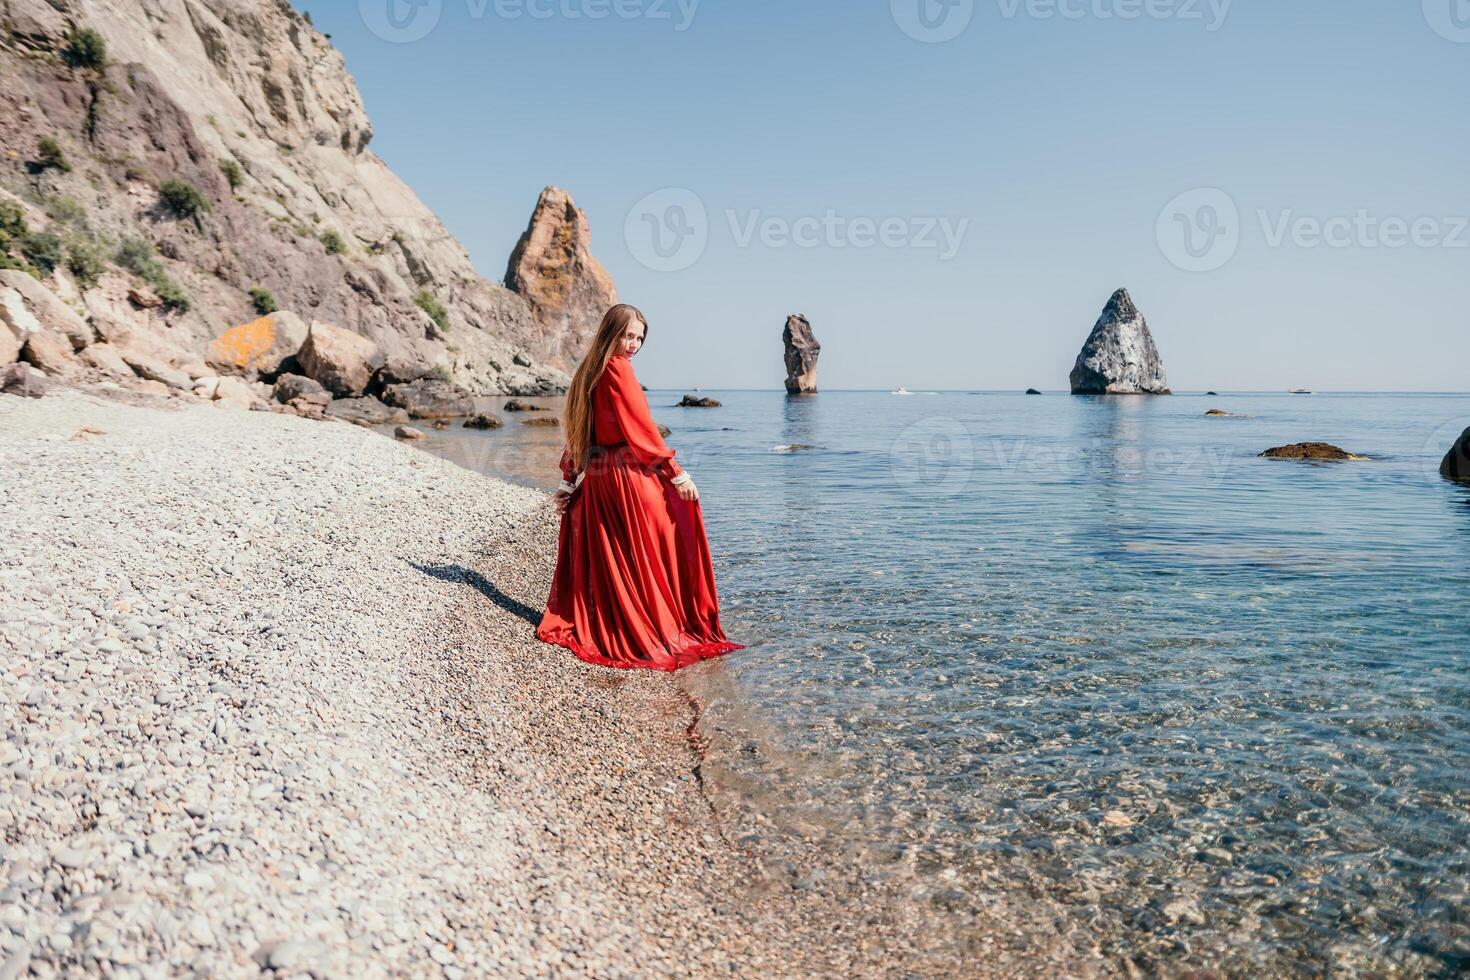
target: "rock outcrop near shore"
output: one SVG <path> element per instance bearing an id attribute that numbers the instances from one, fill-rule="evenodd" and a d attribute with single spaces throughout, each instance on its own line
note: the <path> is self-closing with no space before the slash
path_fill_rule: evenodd
<path id="1" fill-rule="evenodd" d="M 548 363 L 570 374 L 584 353 L 607 309 L 617 303 L 617 294 L 612 278 L 591 254 L 590 229 L 585 214 L 575 204 L 569 192 L 550 185 L 541 194 L 527 228 L 511 254 L 504 284 L 527 302 L 542 332 L 531 348 Z"/>
<path id="2" fill-rule="evenodd" d="M 1441 476 L 1450 481 L 1470 484 L 1470 428 L 1467 428 L 1459 437 L 1443 459 L 1439 471 Z"/>
<path id="3" fill-rule="evenodd" d="M 1351 453 L 1335 445 L 1323 442 L 1306 442 L 1271 448 L 1259 453 L 1260 458 L 1318 461 L 1366 461 L 1369 457 Z"/>
<path id="4" fill-rule="evenodd" d="M 1111 297 L 1078 356 L 1070 375 L 1072 394 L 1170 394 L 1162 362 L 1145 319 L 1132 300 L 1126 289 L 1119 289 Z"/>
<path id="5" fill-rule="evenodd" d="M 40 358 L 60 350 L 62 374 L 74 369 L 67 357 L 99 340 L 179 369 L 231 351 L 210 351 L 214 341 L 276 309 L 359 333 L 378 347 L 400 382 L 438 370 L 474 392 L 539 393 L 563 389 L 568 375 L 544 353 L 565 346 L 521 295 L 481 278 L 460 243 L 368 147 L 373 130 L 340 52 L 288 3 L 229 0 L 8 0 L 0 11 L 0 223 L 0 276 L 24 297 L 49 336 L 36 341 Z M 21 278 L 42 279 L 59 303 L 29 293 Z M 10 355 L 14 334 L 0 337 L 0 360 Z M 53 334 L 68 345 L 46 349 Z"/>
<path id="6" fill-rule="evenodd" d="M 783 332 L 784 358 L 787 375 L 784 386 L 789 394 L 815 393 L 817 389 L 817 363 L 820 352 L 820 345 L 817 341 L 807 318 L 799 313 L 788 316 Z"/>

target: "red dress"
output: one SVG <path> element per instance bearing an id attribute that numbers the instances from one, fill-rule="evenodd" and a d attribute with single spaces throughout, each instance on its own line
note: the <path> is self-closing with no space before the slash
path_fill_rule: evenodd
<path id="1" fill-rule="evenodd" d="M 603 666 L 671 671 L 695 662 L 745 647 L 726 638 L 720 626 L 715 582 L 699 501 L 683 501 L 670 481 L 682 472 L 652 419 L 646 398 L 625 353 L 614 354 L 593 390 L 594 439 L 586 465 L 561 520 L 556 567 L 548 601 L 536 634 L 542 641 L 566 647 L 582 660 Z M 566 482 L 579 480 L 566 451 L 560 465 Z"/>

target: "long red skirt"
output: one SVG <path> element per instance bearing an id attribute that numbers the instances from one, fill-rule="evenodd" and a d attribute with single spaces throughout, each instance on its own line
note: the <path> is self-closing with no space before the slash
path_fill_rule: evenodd
<path id="1" fill-rule="evenodd" d="M 586 662 L 612 667 L 671 670 L 744 647 L 727 639 L 720 626 L 715 581 L 699 501 L 686 501 L 653 470 L 639 464 L 625 443 L 590 456 L 582 482 L 561 518 L 556 567 L 546 609 L 535 633 L 540 640 L 565 647 Z"/>

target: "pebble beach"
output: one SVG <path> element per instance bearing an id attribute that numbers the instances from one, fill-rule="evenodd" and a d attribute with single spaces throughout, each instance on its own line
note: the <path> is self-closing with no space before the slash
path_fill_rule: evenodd
<path id="1" fill-rule="evenodd" d="M 326 976 L 943 975 L 956 967 L 928 928 L 855 873 L 806 861 L 803 881 L 772 874 L 749 843 L 729 839 L 701 786 L 698 702 L 670 675 L 596 668 L 533 639 L 550 578 L 557 517 L 547 494 L 472 473 L 366 429 L 263 412 L 123 403 L 76 390 L 36 400 L 0 397 L 0 749 L 0 976 Z M 969 971 L 1015 972 L 1000 948 Z"/>

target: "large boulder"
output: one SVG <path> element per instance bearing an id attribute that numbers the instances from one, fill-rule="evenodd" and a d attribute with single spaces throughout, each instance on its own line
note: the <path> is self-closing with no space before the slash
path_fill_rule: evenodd
<path id="1" fill-rule="evenodd" d="M 815 338 L 808 320 L 803 315 L 794 314 L 788 317 L 783 333 L 784 358 L 787 375 L 785 385 L 787 392 L 792 394 L 811 393 L 817 391 L 817 362 L 820 351 L 820 345 Z"/>
<path id="2" fill-rule="evenodd" d="M 605 312 L 618 301 L 612 278 L 591 254 L 589 222 L 566 190 L 548 185 L 541 194 L 527 228 L 510 255 L 504 285 L 525 299 L 542 331 L 541 353 L 553 365 L 571 373 L 584 354 Z"/>
<path id="3" fill-rule="evenodd" d="M 231 376 L 219 377 L 214 387 L 212 401 L 215 406 L 221 408 L 243 410 L 251 410 L 264 407 L 265 403 L 258 390 L 242 378 Z"/>
<path id="4" fill-rule="evenodd" d="M 65 339 L 73 350 L 80 350 L 96 340 L 96 333 L 86 320 L 43 284 L 28 274 L 17 270 L 0 270 L 0 288 L 16 290 L 23 298 L 30 311 L 42 325 Z"/>
<path id="5" fill-rule="evenodd" d="M 41 324 L 28 308 L 21 293 L 14 288 L 0 288 L 0 364 L 12 363 L 18 359 L 30 335 L 41 330 Z"/>
<path id="6" fill-rule="evenodd" d="M 1070 375 L 1071 389 L 1073 394 L 1170 394 L 1163 366 L 1145 319 L 1133 302 L 1126 289 L 1119 289 L 1111 297 L 1078 356 Z"/>
<path id="7" fill-rule="evenodd" d="M 54 378 L 71 378 L 79 372 L 81 365 L 67 340 L 50 330 L 42 329 L 30 334 L 22 351 L 22 359 Z"/>
<path id="8" fill-rule="evenodd" d="M 0 317 L 0 367 L 14 363 L 19 357 L 24 345 L 23 340 L 4 319 Z"/>
<path id="9" fill-rule="evenodd" d="M 327 407 L 325 411 L 326 416 L 364 426 L 372 426 L 393 423 L 406 423 L 410 420 L 407 412 L 400 408 L 391 407 L 371 396 L 334 399 Z"/>
<path id="10" fill-rule="evenodd" d="M 117 377 L 130 378 L 134 376 L 134 372 L 117 348 L 107 343 L 97 343 L 89 346 L 82 351 L 80 356 L 83 362 L 105 374 Z"/>
<path id="11" fill-rule="evenodd" d="M 138 351 L 124 349 L 120 352 L 122 358 L 137 375 L 147 380 L 160 382 L 170 387 L 185 391 L 193 391 L 194 381 L 187 372 L 172 366 L 161 359 Z"/>
<path id="12" fill-rule="evenodd" d="M 44 375 L 25 362 L 17 362 L 0 369 L 0 393 L 23 397 L 40 398 L 47 393 L 49 385 Z"/>
<path id="13" fill-rule="evenodd" d="M 1470 428 L 1467 428 L 1459 437 L 1443 459 L 1440 468 L 1440 475 L 1446 479 L 1462 483 L 1470 483 Z"/>
<path id="14" fill-rule="evenodd" d="M 297 356 L 298 361 L 305 374 L 339 397 L 362 395 L 378 369 L 384 366 L 385 358 L 381 349 L 369 339 L 344 329 L 318 321 L 313 321 Z"/>
<path id="15" fill-rule="evenodd" d="M 295 357 L 307 339 L 308 327 L 300 317 L 288 311 L 278 311 L 227 331 L 210 344 L 206 358 L 208 365 L 222 371 L 247 376 L 261 375 L 272 377 L 278 374 L 287 360 Z"/>
<path id="16" fill-rule="evenodd" d="M 422 378 L 407 384 L 385 385 L 381 397 L 384 403 L 407 410 L 411 417 L 417 419 L 430 419 L 469 416 L 475 409 L 473 397 L 470 392 L 440 378 Z"/>
<path id="17" fill-rule="evenodd" d="M 282 375 L 276 380 L 273 390 L 273 399 L 282 404 L 291 404 L 299 399 L 311 404 L 315 404 L 325 408 L 332 400 L 332 395 L 325 387 L 311 379 L 300 375 L 288 373 Z"/>

